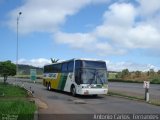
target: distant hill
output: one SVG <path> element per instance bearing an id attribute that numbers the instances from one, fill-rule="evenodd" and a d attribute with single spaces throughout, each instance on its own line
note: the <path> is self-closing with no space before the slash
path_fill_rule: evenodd
<path id="1" fill-rule="evenodd" d="M 30 69 L 36 69 L 37 73 L 37 75 L 42 75 L 43 73 L 43 68 L 31 66 L 32 65 L 27 65 L 19 64 L 18 67 L 19 75 L 29 75 L 30 73 Z"/>

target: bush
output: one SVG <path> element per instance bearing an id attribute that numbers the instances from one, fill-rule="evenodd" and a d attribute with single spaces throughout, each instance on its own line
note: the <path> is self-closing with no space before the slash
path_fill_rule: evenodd
<path id="1" fill-rule="evenodd" d="M 153 77 L 155 78 L 151 79 L 151 83 L 156 84 L 160 84 L 160 77 Z"/>

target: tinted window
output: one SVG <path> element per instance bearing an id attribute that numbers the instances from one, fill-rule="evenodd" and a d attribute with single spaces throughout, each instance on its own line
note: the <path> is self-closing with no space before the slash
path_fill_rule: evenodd
<path id="1" fill-rule="evenodd" d="M 68 63 L 68 72 L 73 72 L 73 70 L 74 62 L 72 61 Z"/>
<path id="2" fill-rule="evenodd" d="M 63 63 L 62 66 L 62 72 L 67 72 L 67 63 Z"/>
<path id="3" fill-rule="evenodd" d="M 60 72 L 61 70 L 61 64 L 54 64 L 53 67 L 53 72 Z"/>
<path id="4" fill-rule="evenodd" d="M 44 69 L 44 73 L 48 73 L 50 71 L 49 67 L 50 68 L 49 66 L 45 66 Z"/>
<path id="5" fill-rule="evenodd" d="M 47 73 L 47 66 L 44 66 L 44 73 Z"/>
<path id="6" fill-rule="evenodd" d="M 61 71 L 61 64 L 52 64 L 54 65 L 50 65 L 44 66 L 44 73 L 56 73 Z"/>
<path id="7" fill-rule="evenodd" d="M 80 60 L 76 60 L 75 67 L 75 69 L 81 68 L 82 66 L 82 61 Z"/>
<path id="8" fill-rule="evenodd" d="M 93 61 L 83 61 L 83 63 L 82 63 L 84 68 L 105 68 L 106 70 L 106 63 L 105 62 Z"/>
<path id="9" fill-rule="evenodd" d="M 82 83 L 81 78 L 81 69 L 76 69 L 75 72 L 75 81 L 78 85 Z"/>

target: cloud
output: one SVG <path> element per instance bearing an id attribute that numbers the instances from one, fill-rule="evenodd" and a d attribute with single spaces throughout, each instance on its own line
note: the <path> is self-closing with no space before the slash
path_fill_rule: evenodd
<path id="1" fill-rule="evenodd" d="M 109 10 L 106 11 L 103 16 L 104 20 L 104 24 L 107 24 L 116 26 L 127 27 L 131 27 L 129 26 L 133 25 L 136 14 L 136 11 L 133 5 L 128 3 L 115 3 L 109 6 Z"/>
<path id="2" fill-rule="evenodd" d="M 17 8 L 10 12 L 10 21 L 8 21 L 8 25 L 13 29 L 16 30 L 16 19 L 17 15 L 20 11 L 23 13 L 20 19 L 20 32 L 24 33 L 37 32 L 54 32 L 58 30 L 59 26 L 65 22 L 68 16 L 71 16 L 75 14 L 81 9 L 85 6 L 89 4 L 103 3 L 109 1 L 107 0 L 102 0 L 101 2 L 98 0 L 76 0 L 66 0 L 62 2 L 63 1 L 57 0 L 27 0 L 23 5 Z"/>
<path id="3" fill-rule="evenodd" d="M 76 0 L 76 2 L 73 0 L 58 1 L 56 0 L 27 0 L 23 5 L 10 12 L 10 19 L 9 23 L 10 27 L 16 30 L 16 20 L 17 14 L 20 10 L 23 13 L 20 19 L 20 32 L 24 33 L 37 32 L 49 32 L 53 34 L 53 38 L 57 43 L 62 44 L 66 44 L 75 49 L 81 49 L 85 51 L 91 52 L 101 56 L 112 55 L 122 55 L 126 54 L 131 50 L 139 48 L 148 51 L 160 51 L 159 45 L 160 41 L 160 26 L 159 22 L 160 16 L 160 4 L 159 0 L 148 1 L 144 0 L 137 0 L 138 5 L 136 5 L 132 2 L 128 0 L 110 1 L 112 0 Z M 59 27 L 64 24 L 68 16 L 72 16 L 79 12 L 83 8 L 88 5 L 93 4 L 100 4 L 107 3 L 106 10 L 102 16 L 103 22 L 92 30 L 86 33 L 81 33 L 81 31 L 74 33 L 69 33 L 60 31 Z"/>
<path id="4" fill-rule="evenodd" d="M 54 37 L 57 43 L 64 44 L 69 44 L 71 47 L 76 48 L 80 48 L 84 47 L 86 49 L 91 49 L 87 46 L 89 45 L 90 47 L 90 44 L 95 42 L 95 40 L 94 36 L 91 35 L 86 33 L 87 34 L 81 33 L 70 33 L 56 32 L 58 33 L 54 34 Z"/>
<path id="5" fill-rule="evenodd" d="M 158 71 L 160 68 L 151 64 L 141 64 L 130 62 L 117 62 L 115 63 L 111 61 L 106 61 L 107 67 L 108 67 L 108 71 L 122 71 L 124 69 L 128 69 L 130 71 L 138 71 L 136 70 L 145 72 L 151 70 L 149 69 L 154 69 L 154 71 Z"/>
<path id="6" fill-rule="evenodd" d="M 104 17 L 105 18 L 104 22 L 105 23 L 100 26 L 97 26 L 96 31 L 96 32 L 100 38 L 101 37 L 108 38 L 112 40 L 114 44 L 116 44 L 120 47 L 124 48 L 125 49 L 146 48 L 158 48 L 157 44 L 160 42 L 160 31 L 154 26 L 144 21 L 137 21 L 135 20 L 137 16 L 138 12 L 134 6 L 130 4 L 127 3 L 117 4 L 118 3 L 111 5 L 109 11 L 105 12 Z"/>
<path id="7" fill-rule="evenodd" d="M 132 47 L 135 48 L 150 48 L 154 49 L 155 48 L 159 49 L 159 45 L 158 44 L 160 41 L 160 31 L 154 27 L 150 25 L 146 24 L 148 25 L 140 25 L 136 27 L 129 30 L 128 33 L 128 38 L 129 36 L 130 40 L 134 41 L 132 43 Z"/>
<path id="8" fill-rule="evenodd" d="M 128 50 L 140 49 L 153 51 L 158 50 L 159 52 L 160 34 L 160 29 L 155 25 L 159 23 L 158 22 L 157 20 L 156 24 L 154 19 L 154 24 L 150 24 L 149 20 L 137 20 L 137 17 L 140 17 L 140 11 L 139 11 L 142 6 L 134 6 L 133 4 L 129 3 L 112 3 L 104 13 L 103 17 L 103 21 L 104 20 L 102 24 L 96 27 L 91 31 L 87 33 L 63 33 L 59 34 L 56 33 L 54 38 L 57 42 L 62 44 L 64 43 L 76 48 L 86 50 L 90 52 L 93 52 L 99 55 L 121 55 L 126 54 L 130 51 Z M 153 18 L 149 19 L 153 21 Z"/>
<path id="9" fill-rule="evenodd" d="M 107 54 L 123 54 L 125 51 L 124 50 L 114 51 L 113 47 L 107 42 L 100 42 L 98 41 L 96 36 L 94 36 L 94 33 L 69 33 L 57 32 L 59 33 L 55 33 L 53 37 L 54 37 L 54 38 L 58 44 L 66 44 L 75 49 L 83 49 L 83 50 L 98 54 L 99 55 L 103 56 Z"/>
<path id="10" fill-rule="evenodd" d="M 43 58 L 39 58 L 37 59 L 30 59 L 32 60 L 22 59 L 18 60 L 18 64 L 22 64 L 35 66 L 38 67 L 42 67 L 47 64 L 50 64 L 51 62 L 51 60 Z"/>
<path id="11" fill-rule="evenodd" d="M 158 0 L 148 0 L 150 1 L 142 0 L 137 0 L 137 1 L 140 5 L 139 11 L 141 12 L 139 13 L 145 16 L 152 16 L 156 14 L 156 13 L 160 11 L 160 1 Z"/>
<path id="12" fill-rule="evenodd" d="M 14 10 L 10 13 L 11 17 L 11 19 L 9 22 L 9 23 L 12 28 L 16 28 L 17 27 L 13 24 L 17 22 L 16 21 L 17 14 L 20 10 L 23 13 L 20 20 L 22 24 L 20 25 L 21 29 L 21 32 L 27 33 L 30 32 L 51 32 L 57 30 L 59 26 L 65 22 L 66 17 L 75 14 L 81 8 L 90 2 L 90 0 L 77 0 L 76 2 L 73 0 L 66 0 L 62 2 L 63 1 L 51 0 L 27 0 L 24 4 L 24 5 Z"/>

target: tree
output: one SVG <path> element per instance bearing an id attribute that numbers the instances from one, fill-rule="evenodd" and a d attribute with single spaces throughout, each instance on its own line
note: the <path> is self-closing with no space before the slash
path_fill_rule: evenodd
<path id="1" fill-rule="evenodd" d="M 121 78 L 122 76 L 122 72 L 118 72 L 115 76 L 115 78 Z"/>
<path id="2" fill-rule="evenodd" d="M 60 60 L 58 59 L 52 59 L 51 57 L 51 61 L 52 63 L 56 63 Z"/>
<path id="3" fill-rule="evenodd" d="M 141 75 L 141 71 L 136 71 L 135 74 L 136 77 L 140 77 Z"/>
<path id="4" fill-rule="evenodd" d="M 160 70 L 159 71 L 158 69 L 157 74 L 160 75 Z"/>
<path id="5" fill-rule="evenodd" d="M 8 60 L 9 61 L 0 62 L 0 75 L 4 77 L 4 83 L 6 83 L 8 76 L 12 76 L 16 75 L 16 65 L 15 64 Z"/>
<path id="6" fill-rule="evenodd" d="M 130 76 L 128 75 L 130 74 L 128 69 L 124 69 L 124 71 L 123 69 L 121 74 L 122 78 Z"/>
<path id="7" fill-rule="evenodd" d="M 150 69 L 150 71 L 149 71 L 151 76 L 154 76 L 155 74 L 154 69 Z"/>

